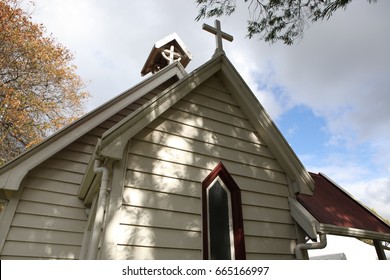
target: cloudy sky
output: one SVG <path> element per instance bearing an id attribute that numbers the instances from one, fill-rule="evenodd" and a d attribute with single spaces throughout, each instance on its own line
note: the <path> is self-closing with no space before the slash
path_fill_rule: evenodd
<path id="1" fill-rule="evenodd" d="M 246 39 L 246 21 L 248 14 L 246 6 L 240 6 L 234 15 L 220 19 L 223 30 L 234 36 L 233 43 L 224 42 L 225 52 L 269 113 L 308 170 L 314 172 L 323 172 L 337 182 L 350 193 L 390 220 L 390 37 L 388 33 L 390 29 L 390 1 L 380 1 L 371 5 L 365 0 L 354 0 L 345 11 L 341 9 L 328 21 L 309 26 L 302 40 L 293 46 L 278 44 L 270 45 L 256 39 Z M 153 0 L 131 1 L 109 0 L 35 0 L 32 17 L 34 21 L 45 24 L 48 32 L 75 54 L 74 62 L 78 67 L 78 74 L 89 83 L 88 89 L 92 96 L 86 108 L 91 110 L 141 81 L 140 71 L 155 41 L 159 40 L 174 32 L 178 33 L 192 54 L 194 59 L 187 67 L 188 73 L 211 58 L 215 48 L 214 37 L 201 29 L 203 22 L 213 25 L 214 18 L 196 22 L 197 8 L 194 0 L 171 0 L 159 1 Z"/>

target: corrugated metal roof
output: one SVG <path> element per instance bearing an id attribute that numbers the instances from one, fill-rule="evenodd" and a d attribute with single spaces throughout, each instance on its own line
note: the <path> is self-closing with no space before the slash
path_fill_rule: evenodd
<path id="1" fill-rule="evenodd" d="M 390 234 L 390 226 L 388 225 L 362 205 L 347 193 L 340 188 L 330 180 L 321 174 L 310 173 L 315 183 L 315 189 L 313 195 L 298 194 L 297 199 L 320 223 L 338 226 L 354 228 Z"/>

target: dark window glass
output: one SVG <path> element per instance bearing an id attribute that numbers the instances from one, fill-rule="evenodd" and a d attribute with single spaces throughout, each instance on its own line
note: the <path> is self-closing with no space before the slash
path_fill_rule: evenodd
<path id="1" fill-rule="evenodd" d="M 222 163 L 221 161 L 206 178 L 202 182 L 202 199 L 203 257 L 205 259 L 227 260 L 225 259 L 246 260 L 243 220 L 240 189 L 232 177 Z"/>
<path id="2" fill-rule="evenodd" d="M 209 190 L 208 198 L 209 214 L 210 248 L 210 259 L 219 260 L 226 260 L 231 259 L 231 242 L 230 237 L 229 214 L 229 198 L 227 193 L 218 180 L 216 180 L 212 187 Z"/>

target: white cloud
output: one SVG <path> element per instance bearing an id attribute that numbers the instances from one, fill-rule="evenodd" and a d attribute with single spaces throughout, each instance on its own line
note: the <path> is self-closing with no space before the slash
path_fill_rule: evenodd
<path id="1" fill-rule="evenodd" d="M 390 220 L 390 176 L 375 176 L 369 168 L 360 164 L 361 163 L 343 158 L 343 155 L 331 155 L 325 159 L 321 159 L 318 163 L 311 164 L 306 166 L 309 170 L 316 173 L 321 172 L 334 181 L 354 197 L 368 207 L 373 209 L 383 217 Z M 311 161 L 316 162 L 311 158 L 307 158 Z"/>
<path id="2" fill-rule="evenodd" d="M 390 103 L 390 95 L 388 90 L 390 86 L 389 72 L 390 68 L 390 56 L 386 54 L 390 48 L 390 39 L 386 35 L 390 27 L 390 19 L 385 11 L 390 10 L 390 2 L 382 1 L 372 5 L 354 0 L 347 11 L 339 11 L 327 22 L 321 22 L 314 25 L 307 32 L 301 43 L 284 52 L 277 53 L 272 60 L 280 83 L 285 85 L 292 99 L 296 102 L 308 106 L 318 115 L 326 118 L 328 131 L 336 138 L 347 142 L 361 143 L 365 141 L 375 141 L 389 138 L 390 130 L 385 128 L 390 126 L 390 111 L 387 107 Z M 390 150 L 385 153 L 389 154 Z"/>
<path id="3" fill-rule="evenodd" d="M 231 59 L 240 74 L 271 117 L 272 119 L 276 120 L 292 105 L 288 105 L 288 98 L 283 94 L 279 96 L 275 95 L 275 89 L 278 85 L 273 81 L 273 77 L 266 65 L 261 65 L 243 53 L 233 49 L 231 52 Z"/>

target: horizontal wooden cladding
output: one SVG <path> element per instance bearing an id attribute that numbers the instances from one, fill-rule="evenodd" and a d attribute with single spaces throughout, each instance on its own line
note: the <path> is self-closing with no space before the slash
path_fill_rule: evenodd
<path id="1" fill-rule="evenodd" d="M 191 181 L 195 181 L 199 182 L 209 174 L 212 169 L 213 162 L 210 164 L 209 169 L 201 169 L 196 167 L 179 164 L 174 163 L 165 161 L 148 158 L 136 155 L 130 155 L 128 162 L 128 172 L 135 171 L 146 172 L 152 174 L 174 178 L 182 179 Z"/>
<path id="2" fill-rule="evenodd" d="M 195 89 L 193 94 L 189 94 L 183 98 L 183 100 L 199 105 L 205 105 L 209 107 L 210 104 L 213 104 L 213 108 L 216 110 L 227 113 L 236 117 L 247 119 L 247 118 L 239 106 L 237 106 L 235 102 L 230 95 L 221 94 L 223 95 L 216 94 L 208 95 L 204 95 L 200 89 Z"/>
<path id="3" fill-rule="evenodd" d="M 291 254 L 270 254 L 252 253 L 247 253 L 246 255 L 246 259 L 249 260 L 293 260 L 295 259 L 295 255 L 290 253 Z"/>
<path id="4" fill-rule="evenodd" d="M 121 211 L 120 223 L 124 225 L 134 225 L 170 229 L 175 229 L 191 231 L 201 231 L 201 214 L 194 214 L 184 213 L 166 210 L 128 206 L 124 206 Z M 295 239 L 296 235 L 295 226 L 292 224 L 269 222 L 246 220 L 244 218 L 244 224 L 245 234 L 248 236 L 256 236 L 280 238 L 286 238 Z M 258 211 L 262 211 L 261 207 Z"/>
<path id="5" fill-rule="evenodd" d="M 257 253 L 261 252 L 263 254 L 294 254 L 294 249 L 296 245 L 296 241 L 289 239 L 285 239 L 261 237 L 245 236 L 245 244 L 247 253 Z"/>
<path id="6" fill-rule="evenodd" d="M 123 195 L 123 202 L 124 206 L 133 206 L 150 208 L 155 209 L 175 211 L 185 213 L 196 214 L 201 215 L 201 207 L 200 198 L 197 198 L 158 192 L 138 189 L 130 188 L 125 188 Z"/>
<path id="7" fill-rule="evenodd" d="M 287 184 L 282 184 L 270 181 L 263 181 L 265 180 L 260 181 L 254 178 L 251 178 L 239 176 L 234 176 L 234 179 L 240 188 L 241 190 L 245 190 L 253 192 L 263 193 L 265 194 L 279 196 L 287 197 L 291 194 L 289 194 L 289 190 Z"/>
<path id="8" fill-rule="evenodd" d="M 243 214 L 244 220 L 260 221 L 267 222 L 286 224 L 294 224 L 294 222 L 292 218 L 289 210 L 280 209 L 263 207 L 259 207 L 247 205 L 243 205 Z"/>
<path id="9" fill-rule="evenodd" d="M 50 158 L 40 165 L 40 168 L 48 168 L 57 169 L 74 173 L 81 174 L 83 175 L 87 167 L 87 163 L 82 163 L 74 160 L 76 160 L 77 159 L 69 160 L 65 159 L 61 158 L 62 159 L 56 158 Z M 89 154 L 87 158 L 90 158 Z"/>
<path id="10" fill-rule="evenodd" d="M 74 195 L 77 196 L 79 188 L 79 184 L 73 184 L 65 182 L 50 180 L 49 180 L 42 178 L 30 176 L 28 178 L 28 188 L 59 193 L 70 195 Z"/>
<path id="11" fill-rule="evenodd" d="M 142 172 L 132 170 L 128 172 L 124 186 L 134 188 L 147 189 L 167 193 L 172 193 L 180 195 L 191 196 L 200 198 L 201 194 L 201 189 L 199 181 L 195 182 L 182 179 L 176 178 L 167 177 L 163 175 L 158 175 Z"/>
<path id="12" fill-rule="evenodd" d="M 204 82 L 204 83 L 194 90 L 194 92 L 196 92 L 204 94 L 228 103 L 236 105 L 237 103 L 232 96 L 229 91 L 224 85 L 220 79 L 216 77 L 211 77 L 211 78 Z"/>
<path id="13" fill-rule="evenodd" d="M 75 246 L 52 244 L 46 244 L 26 242 L 20 242 L 6 241 L 3 248 L 2 253 L 2 257 L 7 258 L 15 258 L 17 257 L 21 259 L 78 259 L 80 252 L 80 246 Z"/>
<path id="14" fill-rule="evenodd" d="M 248 141 L 259 144 L 263 144 L 258 135 L 252 131 L 223 122 L 218 121 L 191 114 L 187 112 L 181 111 L 171 108 L 161 115 L 161 118 L 196 128 L 200 127 L 204 130 L 226 135 L 233 137 L 240 140 Z M 176 132 L 180 132 L 181 125 L 176 126 Z"/>
<path id="15" fill-rule="evenodd" d="M 91 144 L 76 141 L 67 146 L 65 150 L 76 152 L 79 152 L 83 154 L 90 155 L 93 153 L 95 146 Z"/>
<path id="16" fill-rule="evenodd" d="M 88 153 L 81 152 L 69 150 L 67 149 L 63 149 L 63 150 L 54 155 L 53 159 L 54 158 L 58 160 L 59 159 L 71 161 L 85 164 L 89 164 L 88 163 L 90 159 L 90 154 Z"/>
<path id="17" fill-rule="evenodd" d="M 160 193 L 185 196 L 186 197 L 201 198 L 201 183 L 199 182 L 186 181 L 181 179 L 168 178 L 163 176 L 152 175 L 139 172 L 130 172 L 126 184 L 127 187 L 132 188 Z M 276 195 L 265 194 L 261 192 L 246 191 L 245 186 L 241 188 L 242 192 L 242 203 L 247 205 L 283 209 L 288 210 L 289 208 L 287 197 Z"/>
<path id="18" fill-rule="evenodd" d="M 252 141 L 241 140 L 223 133 L 222 134 L 215 132 L 205 130 L 201 128 L 197 128 L 183 124 L 179 124 L 168 120 L 158 119 L 134 137 L 134 138 L 155 143 L 159 143 L 163 145 L 173 145 L 169 143 L 176 143 L 173 141 L 177 141 L 176 145 L 180 144 L 187 146 L 196 145 L 194 146 L 204 145 L 205 150 L 212 145 L 214 147 L 220 147 L 230 149 L 234 151 L 240 151 L 274 159 L 274 157 L 266 146 Z"/>
<path id="19" fill-rule="evenodd" d="M 201 215 L 201 198 L 185 196 L 142 189 L 125 187 L 123 195 L 123 205 L 126 207 L 145 207 L 151 209 L 165 211 L 170 211 L 189 214 Z M 267 207 L 260 204 L 255 206 L 251 205 L 247 205 L 245 200 L 243 200 L 243 214 L 244 220 L 286 224 L 294 224 L 288 208 L 281 209 L 279 205 L 274 205 Z"/>
<path id="20" fill-rule="evenodd" d="M 201 163 L 195 161 L 190 164 L 188 163 L 184 164 L 150 158 L 132 154 L 129 158 L 128 169 L 139 171 L 146 171 L 155 174 L 169 177 L 185 179 L 195 181 L 202 181 L 219 162 L 219 160 L 211 157 Z M 233 175 L 243 176 L 260 180 L 275 182 L 286 185 L 287 181 L 285 174 L 280 172 L 232 162 L 228 161 L 223 161 L 224 165 L 229 171 Z M 178 159 L 179 162 L 185 159 Z"/>
<path id="21" fill-rule="evenodd" d="M 158 132 L 153 132 L 154 136 L 160 135 L 162 137 L 153 137 L 152 135 L 141 140 L 133 139 L 131 143 L 131 153 L 132 153 L 169 161 L 177 161 L 179 158 L 183 164 L 192 164 L 196 162 L 200 164 L 211 157 L 221 160 L 227 160 L 241 164 L 283 172 L 283 171 L 275 159 L 263 156 L 257 154 L 249 153 L 217 145 L 182 138 L 178 136 L 166 135 L 162 135 Z M 160 139 L 159 144 L 156 140 L 156 138 Z M 148 142 L 153 139 L 156 142 Z"/>
<path id="22" fill-rule="evenodd" d="M 292 239 L 296 239 L 296 234 L 295 225 L 291 224 L 286 224 L 270 222 L 252 221 L 244 220 L 244 231 L 246 236 L 253 236 L 264 237 Z"/>
<path id="23" fill-rule="evenodd" d="M 169 211 L 182 213 L 186 214 L 201 215 L 201 208 L 200 199 L 183 196 L 138 189 L 126 188 L 124 194 L 124 205 L 125 209 L 131 209 L 132 206 L 137 208 L 142 207 L 157 211 Z M 254 206 L 243 204 L 243 214 L 244 220 L 259 222 L 265 222 L 279 224 L 293 225 L 294 223 L 288 209 L 278 209 L 276 204 L 271 207 L 264 207 L 260 205 Z M 141 213 L 138 211 L 130 215 L 130 221 L 136 221 L 135 217 L 141 218 L 142 217 L 137 215 Z M 143 219 L 148 219 L 148 216 L 144 216 Z M 154 217 L 149 214 L 149 218 Z M 168 212 L 167 215 L 171 215 Z"/>
<path id="24" fill-rule="evenodd" d="M 138 246 L 118 245 L 117 248 L 116 259 L 121 260 L 202 260 L 202 251 L 200 250 L 181 249 L 181 250 L 169 248 L 146 247 L 142 246 Z"/>
<path id="25" fill-rule="evenodd" d="M 33 169 L 30 173 L 32 176 L 40 178 L 51 179 L 56 181 L 67 182 L 73 184 L 81 184 L 82 179 L 84 175 L 80 173 L 76 173 L 58 169 L 47 167 L 41 167 L 39 168 Z"/>
<path id="26" fill-rule="evenodd" d="M 289 209 L 288 199 L 285 197 L 276 196 L 260 193 L 242 191 L 241 193 L 242 203 L 246 205 L 250 205 L 257 206 L 273 208 L 289 210 L 290 208 Z"/>
<path id="27" fill-rule="evenodd" d="M 18 227 L 37 229 L 41 229 L 50 230 L 72 232 L 79 233 L 83 233 L 85 229 L 85 221 L 81 220 L 68 219 L 55 217 L 35 215 L 30 214 L 16 213 L 11 225 L 11 226 Z"/>
<path id="28" fill-rule="evenodd" d="M 37 215 L 55 217 L 73 219 L 77 220 L 86 221 L 85 209 L 81 208 L 77 208 L 65 206 L 55 205 L 44 203 L 35 202 L 27 201 L 20 201 L 17 208 L 17 213 Z"/>
<path id="29" fill-rule="evenodd" d="M 30 228 L 11 227 L 8 233 L 7 237 L 7 241 L 31 242 L 48 244 L 69 245 L 77 246 L 81 246 L 82 241 L 83 237 L 83 233 L 77 233 L 60 231 L 46 230 Z"/>
<path id="30" fill-rule="evenodd" d="M 118 230 L 117 235 L 118 244 L 123 245 L 145 246 L 150 247 L 160 247 L 176 249 L 185 249 L 200 250 L 202 242 L 201 239 L 201 233 L 193 231 L 177 230 L 150 227 L 136 226 L 120 225 Z"/>
<path id="31" fill-rule="evenodd" d="M 53 192 L 44 191 L 35 189 L 25 188 L 21 196 L 21 200 L 26 201 L 30 201 L 34 202 L 51 204 L 79 208 L 85 208 L 82 201 L 73 195 L 62 194 Z"/>
<path id="32" fill-rule="evenodd" d="M 250 122 L 245 118 L 235 116 L 225 112 L 214 110 L 216 109 L 212 108 L 213 104 L 206 104 L 202 105 L 196 104 L 181 100 L 176 103 L 173 107 L 177 110 L 190 114 L 200 117 L 213 120 L 251 131 L 255 130 L 254 129 Z M 211 101 L 210 99 L 210 103 L 214 103 Z"/>
<path id="33" fill-rule="evenodd" d="M 199 177 L 196 181 L 180 178 L 168 177 L 164 175 L 160 175 L 152 174 L 148 172 L 129 170 L 126 177 L 125 186 L 139 188 L 148 189 L 163 192 L 180 194 L 188 196 L 201 197 L 201 181 Z M 288 187 L 285 185 L 266 181 L 262 181 L 252 178 L 243 177 L 235 175 L 234 179 L 242 191 L 246 191 L 276 196 L 287 197 L 289 196 Z"/>
<path id="34" fill-rule="evenodd" d="M 200 231 L 202 226 L 201 214 L 192 214 L 166 210 L 162 211 L 163 210 L 149 208 L 128 206 L 124 206 L 121 211 L 120 223 L 124 225 L 137 225 L 142 226 L 184 230 L 193 231 Z"/>

